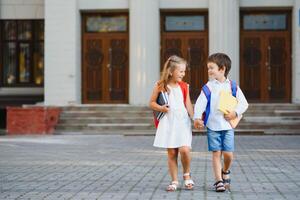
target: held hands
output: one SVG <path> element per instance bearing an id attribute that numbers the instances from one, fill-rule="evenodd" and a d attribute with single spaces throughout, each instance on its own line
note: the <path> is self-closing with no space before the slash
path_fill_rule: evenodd
<path id="1" fill-rule="evenodd" d="M 194 126 L 196 129 L 200 129 L 204 127 L 204 122 L 200 119 L 195 119 L 194 122 Z"/>
<path id="2" fill-rule="evenodd" d="M 228 112 L 228 114 L 224 114 L 224 118 L 228 121 L 236 118 L 237 117 L 237 113 L 235 111 L 231 111 L 227 110 Z"/>
<path id="3" fill-rule="evenodd" d="M 169 110 L 169 105 L 166 104 L 166 105 L 161 106 L 161 112 L 163 112 L 167 113 Z"/>

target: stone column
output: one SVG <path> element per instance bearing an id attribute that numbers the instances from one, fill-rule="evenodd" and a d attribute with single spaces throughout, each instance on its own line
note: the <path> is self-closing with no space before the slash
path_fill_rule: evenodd
<path id="1" fill-rule="evenodd" d="M 294 7 L 292 19 L 292 25 L 293 29 L 292 34 L 292 71 L 291 77 L 292 79 L 292 103 L 300 103 L 300 53 L 300 5 L 300 0 L 295 0 L 294 3 Z"/>
<path id="2" fill-rule="evenodd" d="M 159 4 L 159 0 L 129 0 L 130 25 L 130 38 L 129 36 L 130 44 L 130 60 L 129 91 L 129 103 L 132 105 L 147 105 L 155 82 L 159 79 L 160 65 L 160 35 Z"/>
<path id="3" fill-rule="evenodd" d="M 63 1 L 59 0 L 45 0 L 45 78 L 45 105 L 65 105 L 71 103 L 81 103 L 81 90 L 80 49 L 81 44 L 80 33 L 80 14 L 77 8 L 77 1 L 73 0 L 67 0 Z"/>
<path id="4" fill-rule="evenodd" d="M 239 0 L 209 0 L 209 54 L 220 52 L 226 53 L 232 60 L 232 64 L 231 69 L 228 77 L 239 82 L 239 21 Z"/>

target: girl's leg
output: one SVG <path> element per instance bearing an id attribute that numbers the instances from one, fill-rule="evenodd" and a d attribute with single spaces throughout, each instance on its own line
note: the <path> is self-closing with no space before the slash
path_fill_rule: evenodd
<path id="1" fill-rule="evenodd" d="M 180 147 L 179 150 L 181 158 L 181 160 L 183 168 L 183 172 L 184 174 L 186 173 L 190 173 L 190 162 L 191 164 L 190 148 L 185 146 L 184 147 Z M 185 179 L 190 179 L 190 176 L 186 176 L 186 177 L 183 178 Z"/>
<path id="2" fill-rule="evenodd" d="M 168 148 L 168 160 L 169 172 L 172 179 L 172 181 L 178 181 L 178 165 L 177 161 L 178 155 L 178 149 L 176 148 Z"/>
<path id="3" fill-rule="evenodd" d="M 190 168 L 191 158 L 190 151 L 190 147 L 184 146 L 185 147 L 180 147 L 179 150 L 181 156 L 181 160 L 183 168 L 183 177 L 185 181 L 184 182 L 185 188 L 189 190 L 193 189 L 194 185 L 194 183 L 192 179 L 191 180 Z"/>
<path id="4" fill-rule="evenodd" d="M 221 171 L 222 167 L 221 162 L 221 158 L 222 152 L 220 151 L 213 151 L 212 156 L 212 161 L 213 169 L 215 177 L 215 180 L 218 181 L 222 181 L 222 176 Z"/>

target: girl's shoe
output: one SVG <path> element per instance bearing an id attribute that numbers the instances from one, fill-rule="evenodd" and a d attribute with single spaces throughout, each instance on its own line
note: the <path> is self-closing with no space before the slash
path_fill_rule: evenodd
<path id="1" fill-rule="evenodd" d="M 167 186 L 166 191 L 171 192 L 173 192 L 177 190 L 179 183 L 178 181 L 173 181 L 170 183 L 171 184 Z"/>
<path id="2" fill-rule="evenodd" d="M 229 170 L 225 172 L 224 172 L 222 168 L 222 177 L 224 185 L 226 189 L 230 189 L 230 187 L 231 179 L 229 178 L 224 179 L 223 176 L 224 175 L 229 175 L 231 173 L 230 170 Z"/>
<path id="3" fill-rule="evenodd" d="M 185 180 L 184 181 L 184 185 L 186 190 L 192 190 L 194 186 L 194 181 L 191 179 L 191 173 L 185 173 L 184 172 L 183 177 L 185 177 L 189 176 L 190 178 Z"/>
<path id="4" fill-rule="evenodd" d="M 226 191 L 225 187 L 223 183 L 223 181 L 217 181 L 214 185 L 216 193 L 217 192 L 222 192 Z"/>

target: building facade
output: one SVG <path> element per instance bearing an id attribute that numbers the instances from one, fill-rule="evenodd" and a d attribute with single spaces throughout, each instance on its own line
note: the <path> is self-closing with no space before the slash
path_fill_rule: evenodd
<path id="1" fill-rule="evenodd" d="M 147 105 L 154 84 L 159 78 L 161 67 L 168 56 L 176 54 L 185 58 L 189 62 L 185 80 L 190 83 L 191 98 L 195 100 L 207 78 L 205 61 L 208 55 L 217 52 L 224 52 L 232 58 L 232 66 L 229 77 L 237 81 L 250 102 L 271 103 L 275 102 L 292 103 L 300 103 L 300 0 L 150 0 L 25 0 L 0 0 L 1 33 L 0 96 L 3 100 L 8 97 L 16 99 L 22 97 L 35 98 L 35 102 L 42 102 L 46 105 L 93 104 L 109 104 L 118 103 L 134 105 Z"/>

